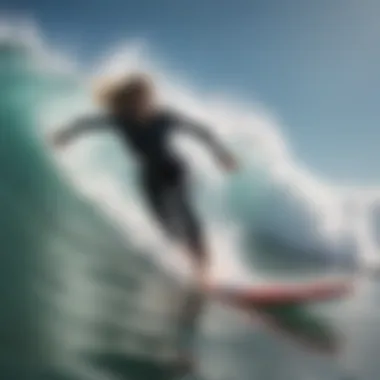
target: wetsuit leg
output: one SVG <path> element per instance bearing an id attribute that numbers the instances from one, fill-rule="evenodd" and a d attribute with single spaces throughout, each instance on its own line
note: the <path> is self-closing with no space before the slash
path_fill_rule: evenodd
<path id="1" fill-rule="evenodd" d="M 145 178 L 144 183 L 144 189 L 149 206 L 166 234 L 172 239 L 177 240 L 184 240 L 191 252 L 195 255 L 197 260 L 203 262 L 206 258 L 202 227 L 191 204 L 190 195 L 188 189 L 188 185 L 185 174 L 168 180 L 164 178 L 158 178 L 154 176 Z"/>
<path id="2" fill-rule="evenodd" d="M 169 238 L 176 238 L 178 234 L 177 233 L 175 227 L 175 223 L 171 209 L 169 205 L 169 189 L 167 185 L 162 181 L 157 178 L 148 176 L 143 180 L 143 188 L 145 193 L 145 197 L 149 207 L 154 216 L 157 220 Z"/>
<path id="3" fill-rule="evenodd" d="M 205 258 L 205 247 L 203 233 L 201 224 L 191 203 L 187 180 L 182 178 L 171 190 L 171 206 L 178 222 L 179 222 L 183 231 L 184 238 L 191 251 L 195 255 L 197 259 L 203 261 Z"/>

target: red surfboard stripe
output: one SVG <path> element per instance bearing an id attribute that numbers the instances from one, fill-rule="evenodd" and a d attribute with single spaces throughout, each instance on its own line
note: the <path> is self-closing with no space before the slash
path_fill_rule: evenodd
<path id="1" fill-rule="evenodd" d="M 216 288 L 215 291 L 218 296 L 227 301 L 244 306 L 279 304 L 311 302 L 340 298 L 349 294 L 352 290 L 353 286 L 352 282 L 344 281 L 330 281 L 322 280 L 316 282 L 308 283 L 267 285 L 259 287 L 254 287 L 247 289 L 239 289 L 227 288 L 221 289 Z"/>

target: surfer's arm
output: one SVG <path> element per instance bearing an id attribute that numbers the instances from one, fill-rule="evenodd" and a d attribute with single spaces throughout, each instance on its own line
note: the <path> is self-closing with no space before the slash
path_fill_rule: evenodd
<path id="1" fill-rule="evenodd" d="M 61 129 L 55 132 L 50 136 L 50 140 L 53 145 L 61 147 L 66 145 L 76 138 L 81 136 L 90 132 L 97 131 L 105 128 L 109 122 L 106 117 L 102 116 L 85 116 L 78 119 Z"/>
<path id="2" fill-rule="evenodd" d="M 228 170 L 232 170 L 236 169 L 237 165 L 236 161 L 234 157 L 231 153 L 219 139 L 217 136 L 210 132 L 210 130 L 205 126 L 187 117 L 177 117 L 178 121 L 177 125 L 179 126 L 178 128 L 184 132 L 196 137 L 201 141 L 207 146 L 208 146 L 215 155 L 220 163 Z"/>

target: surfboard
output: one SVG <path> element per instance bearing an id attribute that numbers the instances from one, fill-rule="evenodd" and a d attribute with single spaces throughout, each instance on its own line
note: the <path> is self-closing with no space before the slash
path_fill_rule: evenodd
<path id="1" fill-rule="evenodd" d="M 260 285 L 245 287 L 212 286 L 210 289 L 212 296 L 220 300 L 231 304 L 240 308 L 245 308 L 293 304 L 300 304 L 325 301 L 334 300 L 349 296 L 353 290 L 354 282 L 346 279 L 337 279 L 331 280 L 324 279 L 320 280 L 293 284 L 285 283 L 279 283 L 267 285 Z"/>

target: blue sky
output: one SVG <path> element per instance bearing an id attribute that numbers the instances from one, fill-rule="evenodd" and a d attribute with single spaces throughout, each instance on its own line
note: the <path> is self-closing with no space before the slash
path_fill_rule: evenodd
<path id="1" fill-rule="evenodd" d="M 31 15 L 50 39 L 65 48 L 76 50 L 83 61 L 89 62 L 108 46 L 129 38 L 146 38 L 154 52 L 173 69 L 183 72 L 200 87 L 237 93 L 246 99 L 257 99 L 275 113 L 281 121 L 284 132 L 294 151 L 314 172 L 337 182 L 366 184 L 379 182 L 380 142 L 380 114 L 378 105 L 380 98 L 380 25 L 378 21 L 380 2 L 373 0 L 152 0 L 66 0 L 62 2 L 47 0 L 2 0 L 2 8 Z"/>

